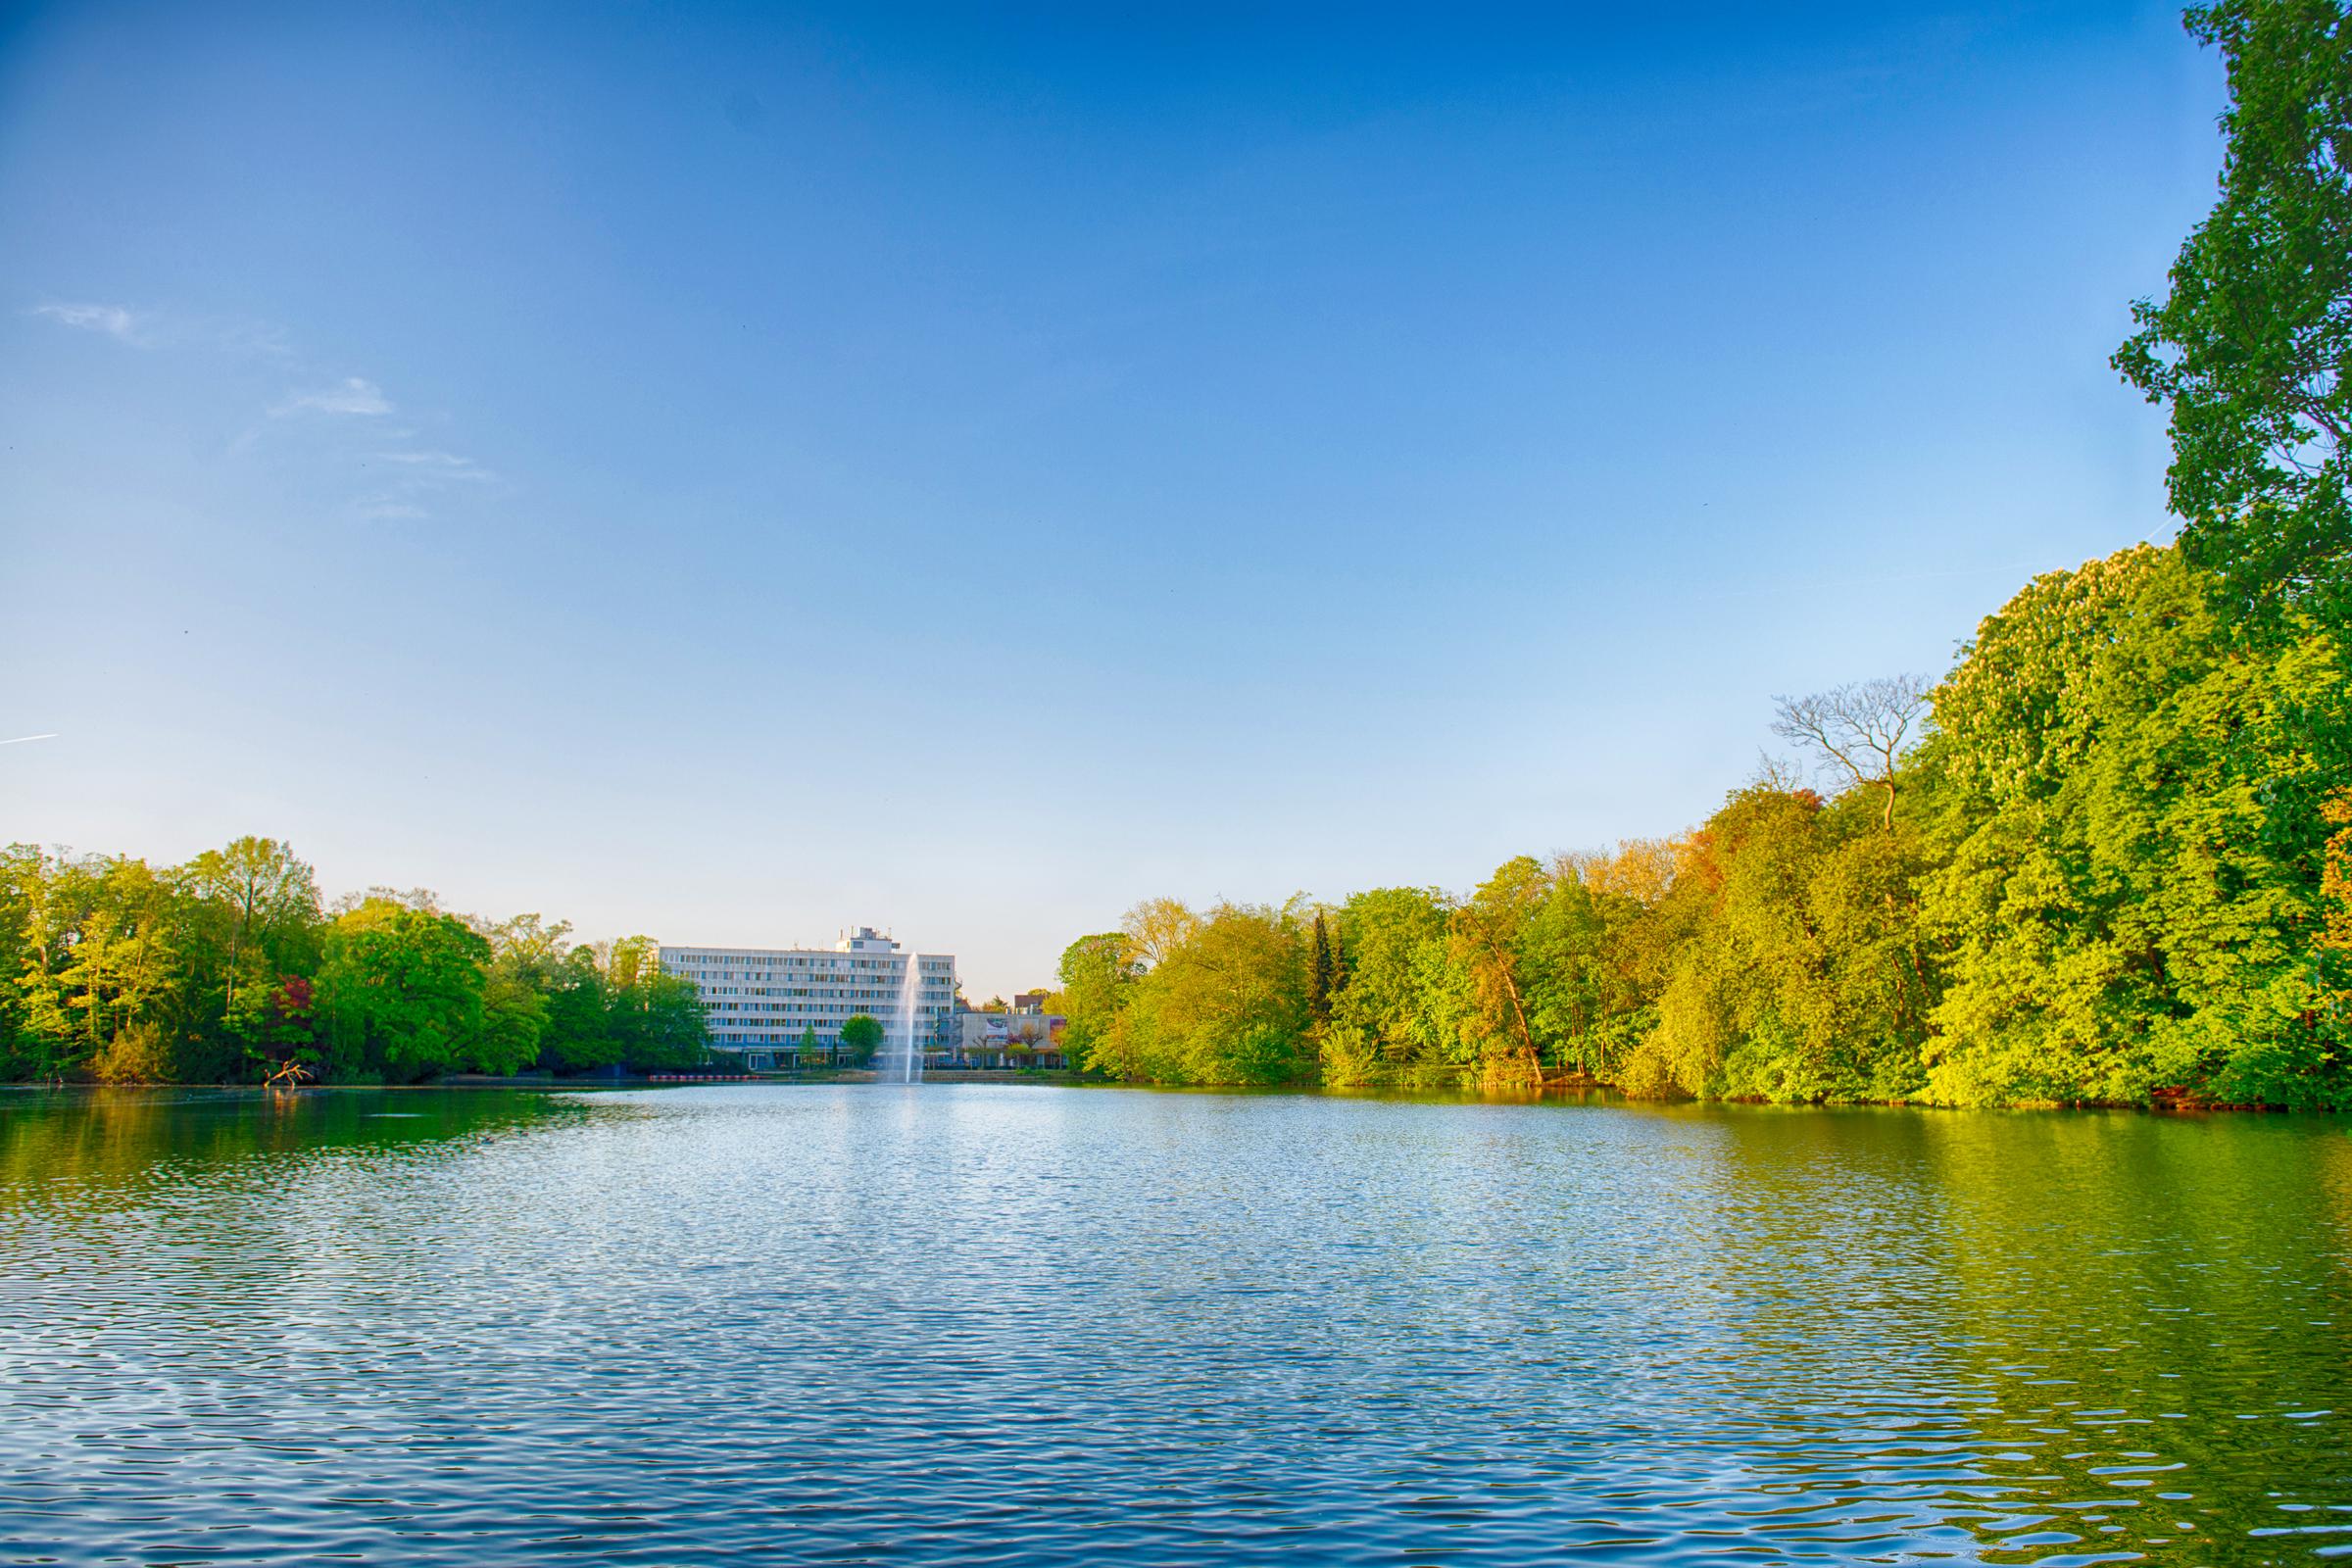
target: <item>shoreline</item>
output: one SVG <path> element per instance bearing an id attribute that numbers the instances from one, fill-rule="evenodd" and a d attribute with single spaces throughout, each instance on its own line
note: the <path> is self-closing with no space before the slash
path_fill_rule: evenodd
<path id="1" fill-rule="evenodd" d="M 1778 1102 L 1756 1097 L 1639 1097 L 1598 1081 L 1521 1086 L 1477 1083 L 1297 1084 L 1183 1084 L 1109 1080 L 1067 1070 L 940 1069 L 917 1083 L 881 1085 L 871 1068 L 801 1075 L 662 1074 L 567 1079 L 547 1075 L 461 1075 L 412 1084 L 314 1083 L 291 1088 L 254 1083 L 189 1082 L 122 1083 L 0 1083 L 0 1094 L 89 1094 L 151 1091 L 243 1091 L 280 1095 L 521 1090 L 566 1093 L 659 1090 L 720 1086 L 788 1089 L 843 1086 L 907 1087 L 1018 1086 L 1135 1091 L 1167 1094 L 1432 1101 L 1476 1104 L 1532 1104 L 1598 1100 L 1607 1104 L 1660 1108 L 1727 1106 L 1778 1111 L 1885 1110 L 2001 1113 L 2124 1112 L 2172 1117 L 2230 1115 L 2321 1116 L 2352 1121 L 2352 1108 L 2220 1102 L 2169 1096 L 2148 1102 L 2034 1101 L 1981 1106 L 1946 1105 L 1919 1100 L 1839 1100 Z"/>

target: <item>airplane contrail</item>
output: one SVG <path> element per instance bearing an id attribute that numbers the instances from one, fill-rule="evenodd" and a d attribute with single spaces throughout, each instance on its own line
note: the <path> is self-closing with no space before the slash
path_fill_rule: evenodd
<path id="1" fill-rule="evenodd" d="M 55 732 L 24 736 L 0 741 L 0 745 L 11 745 L 59 738 L 59 734 Z"/>

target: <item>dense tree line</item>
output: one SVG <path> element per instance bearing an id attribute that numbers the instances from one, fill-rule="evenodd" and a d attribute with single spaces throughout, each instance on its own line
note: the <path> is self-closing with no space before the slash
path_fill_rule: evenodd
<path id="1" fill-rule="evenodd" d="M 1385 887 L 1327 905 L 1148 904 L 1065 952 L 1060 970 L 1068 1048 L 1097 1071 L 1158 1082 L 1407 1081 L 1435 1076 L 1588 1076 L 1641 1093 L 1939 1102 L 2140 1102 L 2172 1092 L 2231 1102 L 2352 1105 L 2352 24 L 2334 0 L 2241 0 L 2189 10 L 2190 32 L 2224 52 L 2230 92 L 2220 201 L 2180 250 L 2165 299 L 2140 301 L 2115 368 L 2171 414 L 2178 538 L 2039 577 L 1988 617 L 1939 683 L 1877 680 L 1781 704 L 1777 729 L 1813 766 L 1769 765 L 1690 833 L 1595 853 L 1511 859 L 1467 895 Z"/>
<path id="2" fill-rule="evenodd" d="M 1958 665 L 1922 703 L 1925 738 L 1824 793 L 1776 768 L 1736 791 L 1708 820 L 1679 838 L 1506 863 L 1464 897 L 1423 888 L 1378 888 L 1331 905 L 1139 905 L 1119 929 L 1073 943 L 1060 964 L 1069 1045 L 1095 1070 L 1155 1082 L 1406 1081 L 1452 1075 L 1588 1075 L 1634 1090 L 1791 1100 L 2135 1101 L 2172 1089 L 2230 1102 L 2352 1104 L 2352 790 L 2346 789 L 2352 659 L 2344 629 L 2302 616 L 2279 637 L 2236 637 L 2215 607 L 2215 580 L 2174 549 L 2144 546 L 2036 580 L 1985 623 Z M 1900 682 L 1784 705 L 1784 728 L 1840 773 Z"/>
<path id="3" fill-rule="evenodd" d="M 693 986 L 661 970 L 655 946 L 645 937 L 593 945 L 571 943 L 568 926 L 530 913 L 496 923 L 443 912 L 430 893 L 374 889 L 323 908 L 312 869 L 277 841 L 250 837 L 162 870 L 132 857 L 74 856 L 17 844 L 0 853 L 0 1077 L 135 1082 L 251 1082 L 288 1069 L 329 1082 L 414 1082 L 457 1070 L 504 1074 L 537 1066 L 564 1071 L 696 1064 L 705 1059 L 709 1032 Z"/>

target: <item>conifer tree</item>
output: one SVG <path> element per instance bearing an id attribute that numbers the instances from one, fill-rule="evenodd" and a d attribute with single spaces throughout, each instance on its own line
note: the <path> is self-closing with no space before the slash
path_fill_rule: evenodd
<path id="1" fill-rule="evenodd" d="M 1336 978 L 1336 960 L 1325 916 L 1318 910 L 1311 924 L 1308 986 L 1309 1012 L 1316 1023 L 1328 1022 Z"/>

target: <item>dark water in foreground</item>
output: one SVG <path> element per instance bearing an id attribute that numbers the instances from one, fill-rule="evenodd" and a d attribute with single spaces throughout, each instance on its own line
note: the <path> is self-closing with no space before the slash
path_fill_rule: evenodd
<path id="1" fill-rule="evenodd" d="M 852 1087 L 561 1096 L 498 1093 L 0 1097 L 0 1562 L 1474 1564 L 1892 1560 L 2286 1562 L 2352 1552 L 2352 1127 L 2331 1119 L 1500 1105 L 1016 1088 Z"/>

